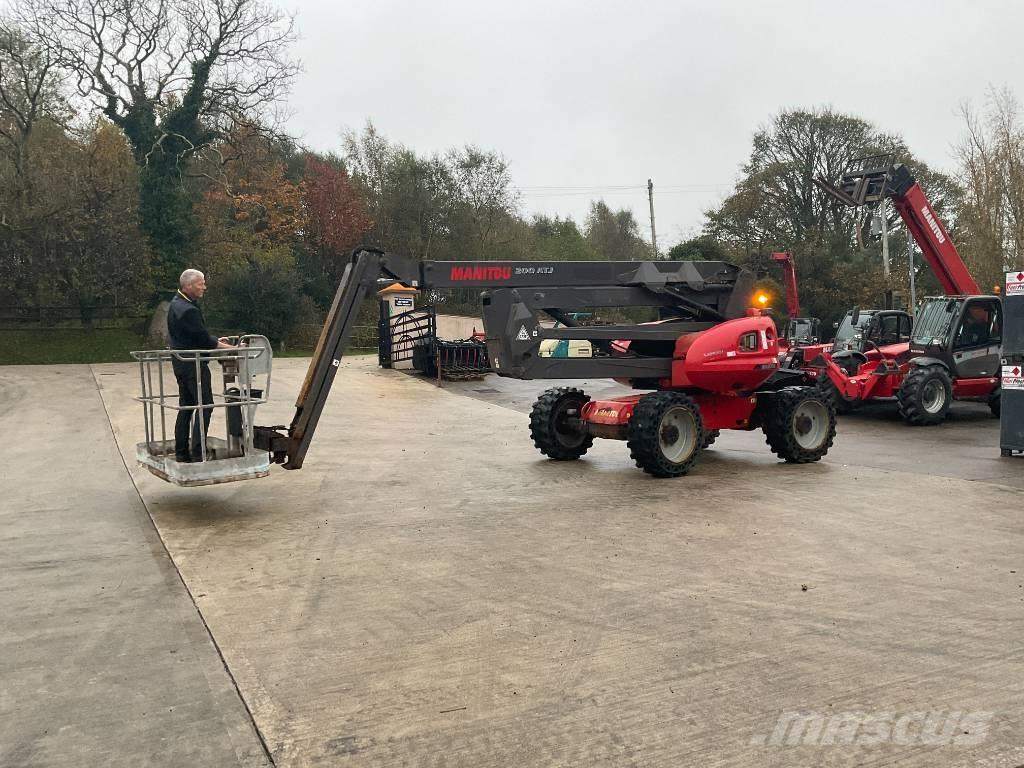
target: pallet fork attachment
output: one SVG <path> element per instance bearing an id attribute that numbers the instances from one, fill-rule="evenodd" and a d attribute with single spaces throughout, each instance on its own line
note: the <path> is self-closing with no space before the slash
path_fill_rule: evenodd
<path id="1" fill-rule="evenodd" d="M 851 207 L 874 206 L 886 198 L 890 198 L 946 294 L 952 296 L 980 294 L 980 289 L 968 270 L 940 219 L 934 212 L 928 198 L 906 165 L 894 162 L 894 154 L 884 154 L 850 160 L 837 186 L 822 177 L 813 178 L 814 183 L 840 204 Z"/>

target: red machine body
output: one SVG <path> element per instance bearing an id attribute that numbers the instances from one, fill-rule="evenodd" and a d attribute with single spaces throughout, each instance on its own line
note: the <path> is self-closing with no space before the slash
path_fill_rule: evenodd
<path id="1" fill-rule="evenodd" d="M 671 377 L 657 381 L 659 389 L 685 392 L 698 403 L 706 430 L 735 429 L 753 429 L 752 417 L 758 400 L 751 394 L 778 370 L 778 340 L 775 325 L 770 317 L 760 315 L 726 321 L 707 330 L 680 336 L 675 343 Z M 591 433 L 604 437 L 622 439 L 636 404 L 643 396 L 639 394 L 610 399 L 589 401 L 582 409 L 581 417 L 591 428 Z M 623 350 L 629 345 L 617 342 Z"/>
<path id="2" fill-rule="evenodd" d="M 693 389 L 729 393 L 753 391 L 778 368 L 778 352 L 776 328 L 770 316 L 758 316 L 727 321 L 700 333 L 681 336 L 676 343 L 671 380 L 662 383 L 662 388 L 688 390 Z"/>
<path id="3" fill-rule="evenodd" d="M 909 361 L 901 365 L 894 363 L 889 359 L 883 358 L 870 361 L 860 366 L 856 374 L 851 377 L 829 360 L 826 366 L 817 370 L 810 368 L 806 371 L 808 375 L 820 381 L 827 377 L 845 399 L 862 402 L 874 398 L 889 398 L 896 397 L 908 372 L 912 369 L 913 364 Z M 980 400 L 988 397 L 999 383 L 998 376 L 968 378 L 958 377 L 951 380 L 952 399 L 971 400 Z"/>

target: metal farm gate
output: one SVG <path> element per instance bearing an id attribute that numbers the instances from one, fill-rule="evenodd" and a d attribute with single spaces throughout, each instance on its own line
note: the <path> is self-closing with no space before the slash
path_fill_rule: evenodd
<path id="1" fill-rule="evenodd" d="M 379 326 L 379 364 L 385 368 L 391 368 L 404 361 L 413 362 L 415 347 L 425 345 L 432 346 L 436 336 L 436 322 L 434 306 L 415 309 L 390 317 L 387 302 L 381 302 Z"/>
<path id="2" fill-rule="evenodd" d="M 380 305 L 379 322 L 379 364 L 385 368 L 405 367 L 415 369 L 428 376 L 451 379 L 478 378 L 491 371 L 487 350 L 481 337 L 457 341 L 440 340 L 436 336 L 436 319 L 435 308 L 431 306 L 410 310 L 390 317 L 388 303 L 382 301 Z"/>

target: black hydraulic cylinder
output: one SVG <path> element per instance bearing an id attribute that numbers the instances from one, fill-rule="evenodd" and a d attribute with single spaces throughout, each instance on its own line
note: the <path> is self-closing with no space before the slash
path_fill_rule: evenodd
<path id="1" fill-rule="evenodd" d="M 241 438 L 243 431 L 243 427 L 241 409 L 240 405 L 229 405 L 226 409 L 227 432 L 230 436 Z M 233 387 L 225 390 L 225 395 L 229 398 L 238 398 L 241 392 L 236 388 Z"/>

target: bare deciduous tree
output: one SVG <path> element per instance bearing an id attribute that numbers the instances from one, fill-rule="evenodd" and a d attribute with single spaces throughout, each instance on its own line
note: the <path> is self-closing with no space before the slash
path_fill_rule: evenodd
<path id="1" fill-rule="evenodd" d="M 749 252 L 769 248 L 807 246 L 846 249 L 855 235 L 855 216 L 852 211 L 836 207 L 813 183 L 814 177 L 838 180 L 850 158 L 878 152 L 896 152 L 905 160 L 908 153 L 900 138 L 879 132 L 865 120 L 827 110 L 794 110 L 782 112 L 755 134 L 750 159 L 742 169 L 743 174 L 735 192 L 719 209 L 708 212 L 708 231 L 717 239 L 741 246 Z"/>
<path id="2" fill-rule="evenodd" d="M 292 18 L 256 0 L 17 0 L 14 7 L 16 23 L 77 79 L 79 94 L 90 99 L 105 116 L 125 131 L 139 159 L 167 149 L 165 143 L 178 137 L 186 148 L 208 142 L 211 133 L 241 120 L 262 118 L 277 104 L 298 67 L 286 55 L 293 36 Z"/>
<path id="3" fill-rule="evenodd" d="M 585 223 L 586 239 L 600 258 L 607 260 L 638 260 L 646 257 L 647 247 L 639 233 L 639 226 L 632 212 L 625 208 L 613 211 L 603 200 L 592 202 Z"/>
<path id="4" fill-rule="evenodd" d="M 517 213 L 518 195 L 513 186 L 508 164 L 502 156 L 494 152 L 486 152 L 472 145 L 459 150 L 450 150 L 445 157 L 455 189 L 453 196 L 462 202 L 467 224 L 465 236 L 473 242 L 472 257 L 480 259 L 487 258 L 489 249 L 494 243 L 498 227 Z"/>
<path id="5" fill-rule="evenodd" d="M 1010 91 L 993 89 L 990 93 L 985 113 L 979 116 L 966 105 L 961 109 L 967 133 L 956 148 L 965 195 L 961 240 L 965 258 L 980 278 L 983 288 L 999 282 L 1003 268 L 1017 268 L 1024 264 L 1024 127 L 1021 123 L 1020 105 Z"/>
<path id="6" fill-rule="evenodd" d="M 10 161 L 15 176 L 7 186 L 17 202 L 32 195 L 27 176 L 31 138 L 36 126 L 44 120 L 60 124 L 68 119 L 70 112 L 62 91 L 57 64 L 50 52 L 29 42 L 20 32 L 0 21 L 0 150 Z M 5 223 L 4 211 L 0 211 L 0 226 Z"/>
<path id="7" fill-rule="evenodd" d="M 126 134 L 141 170 L 141 218 L 154 251 L 162 257 L 169 275 L 179 268 L 195 241 L 195 228 L 191 200 L 183 186 L 190 162 L 240 123 L 265 124 L 271 119 L 298 67 L 287 55 L 293 34 L 292 18 L 258 0 L 13 0 L 11 17 L 19 29 L 73 78 L 79 93 Z"/>

